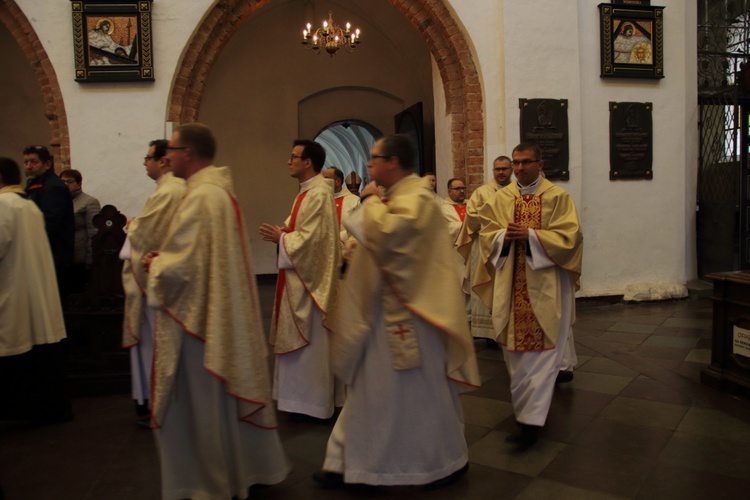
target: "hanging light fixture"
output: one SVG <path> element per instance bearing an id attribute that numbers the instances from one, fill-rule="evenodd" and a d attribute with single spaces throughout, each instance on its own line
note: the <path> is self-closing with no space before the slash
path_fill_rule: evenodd
<path id="1" fill-rule="evenodd" d="M 334 23 L 332 19 L 332 11 L 329 11 L 328 21 L 324 21 L 322 26 L 313 31 L 310 22 L 303 31 L 303 38 L 302 43 L 305 48 L 310 49 L 318 54 L 322 48 L 333 57 L 338 51 L 340 47 L 351 53 L 360 43 L 360 31 L 357 27 L 352 31 L 350 23 L 347 22 L 344 28 Z"/>

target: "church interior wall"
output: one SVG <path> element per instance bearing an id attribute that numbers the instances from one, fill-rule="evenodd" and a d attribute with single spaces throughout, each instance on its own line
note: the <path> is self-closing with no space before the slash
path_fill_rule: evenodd
<path id="1" fill-rule="evenodd" d="M 497 1 L 452 0 L 448 2 L 471 45 L 480 76 L 485 117 L 485 174 L 489 174 L 489 161 L 499 154 L 507 154 L 518 141 L 518 98 L 568 98 L 572 180 L 560 183 L 576 200 L 585 235 L 584 265 L 581 295 L 621 294 L 629 284 L 644 282 L 683 284 L 694 276 L 694 197 L 697 162 L 697 106 L 695 96 L 695 14 L 680 0 L 659 1 L 665 7 L 665 78 L 661 80 L 604 80 L 599 77 L 598 1 L 561 2 L 557 0 Z M 296 188 L 285 167 L 291 140 L 312 123 L 300 123 L 301 102 L 320 91 L 334 87 L 374 88 L 403 100 L 406 107 L 427 94 L 435 100 L 425 107 L 434 113 L 437 168 L 450 170 L 451 115 L 447 114 L 440 76 L 423 39 L 398 11 L 385 1 L 372 17 L 360 20 L 366 40 L 356 54 L 337 54 L 335 61 L 305 53 L 297 40 L 278 36 L 278 26 L 302 26 L 302 13 L 285 18 L 300 2 L 277 0 L 250 17 L 223 50 L 209 78 L 198 118 L 218 129 L 220 163 L 262 168 L 269 177 L 240 179 L 238 191 L 246 214 L 251 213 L 247 199 L 275 192 L 267 219 L 274 221 L 285 216 Z M 86 189 L 103 202 L 117 205 L 129 218 L 139 213 L 154 184 L 144 174 L 142 160 L 148 141 L 164 135 L 169 94 L 183 50 L 213 1 L 157 2 L 153 3 L 155 83 L 78 84 L 74 82 L 71 27 L 69 3 L 38 0 L 16 0 L 35 30 L 57 74 L 68 116 L 72 167 L 83 171 Z M 654 180 L 609 182 L 608 101 L 654 102 Z M 28 142 L 44 142 L 50 131 L 43 116 L 39 122 L 14 121 L 23 135 L 20 145 L 5 145 L 11 155 Z M 299 59 L 267 57 L 286 43 L 302 52 Z M 279 18 L 272 42 L 259 42 L 256 38 L 272 18 Z M 332 4 L 336 20 L 349 2 L 315 3 L 318 14 Z M 0 79 L 0 91 L 11 85 L 34 87 L 20 76 L 10 84 Z M 394 32 L 409 32 L 419 43 L 402 44 Z M 365 59 L 368 50 L 379 50 L 389 48 L 372 60 Z M 420 58 L 424 63 L 415 75 L 412 58 Z M 222 106 L 236 108 L 237 113 L 218 113 Z M 232 86 L 231 79 L 244 78 L 244 86 Z M 0 119 L 3 128 L 13 121 L 6 115 Z M 270 272 L 260 258 L 258 272 Z M 391 29 L 392 23 L 401 21 L 398 30 Z"/>
<path id="2" fill-rule="evenodd" d="M 350 21 L 362 30 L 362 44 L 351 54 L 340 52 L 333 57 L 304 50 L 300 42 L 305 13 L 298 1 L 276 0 L 267 4 L 246 20 L 223 49 L 210 74 L 200 109 L 199 120 L 208 124 L 220 139 L 218 162 L 232 166 L 238 195 L 250 233 L 256 273 L 275 273 L 276 247 L 262 241 L 254 229 L 264 222 L 281 225 L 287 216 L 298 189 L 297 181 L 289 177 L 287 162 L 295 137 L 312 138 L 330 123 L 347 119 L 360 119 L 373 125 L 384 133 L 393 133 L 395 114 L 419 101 L 424 103 L 426 126 L 432 126 L 432 78 L 429 50 L 419 34 L 398 11 L 385 0 L 360 0 L 342 3 L 315 2 L 315 16 L 319 23 L 331 9 L 336 23 Z M 289 37 L 279 37 L 279 26 L 289 26 Z M 374 17 L 364 17 L 362 8 L 374 13 Z"/>

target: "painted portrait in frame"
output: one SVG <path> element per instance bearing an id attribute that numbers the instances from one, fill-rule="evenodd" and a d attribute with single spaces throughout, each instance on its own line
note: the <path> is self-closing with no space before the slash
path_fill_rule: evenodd
<path id="1" fill-rule="evenodd" d="M 648 78 L 657 79 L 664 78 L 663 41 L 663 7 L 643 5 L 622 5 L 600 4 L 601 50 L 601 77 L 620 78 Z"/>
<path id="2" fill-rule="evenodd" d="M 79 82 L 126 81 L 154 81 L 151 39 L 151 12 L 152 0 L 129 1 L 114 3 L 110 1 L 96 0 L 80 1 L 72 0 L 75 64 L 75 79 Z"/>

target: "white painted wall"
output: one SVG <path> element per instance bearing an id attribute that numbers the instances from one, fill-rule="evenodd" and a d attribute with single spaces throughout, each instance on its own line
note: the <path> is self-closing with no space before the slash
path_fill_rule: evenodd
<path id="1" fill-rule="evenodd" d="M 695 276 L 695 183 L 697 167 L 696 13 L 694 4 L 677 0 L 655 2 L 665 7 L 664 40 L 665 78 L 661 80 L 616 80 L 600 78 L 599 0 L 513 0 L 478 2 L 474 0 L 449 0 L 472 41 L 480 65 L 487 120 L 486 154 L 488 162 L 498 154 L 507 154 L 519 141 L 519 98 L 546 98 L 569 99 L 570 182 L 558 182 L 575 198 L 584 233 L 584 262 L 580 296 L 622 294 L 628 285 L 647 283 L 683 285 Z M 609 181 L 609 101 L 653 102 L 654 145 L 653 180 Z M 438 123 L 436 129 L 445 130 L 445 124 Z"/>
<path id="2" fill-rule="evenodd" d="M 571 180 L 560 184 L 571 192 L 578 206 L 585 237 L 584 264 L 581 295 L 622 294 L 627 285 L 642 282 L 682 284 L 695 276 L 695 183 L 697 166 L 696 25 L 694 4 L 680 0 L 659 0 L 665 7 L 664 53 L 666 78 L 659 80 L 607 80 L 599 78 L 599 0 L 446 0 L 470 42 L 480 73 L 486 122 L 486 163 L 499 154 L 506 154 L 518 141 L 518 98 L 568 98 L 570 138 Z M 104 203 L 115 203 L 128 217 L 138 214 L 153 185 L 143 173 L 142 158 L 149 140 L 163 136 L 169 89 L 182 51 L 212 2 L 208 0 L 160 0 L 153 3 L 154 59 L 157 70 L 155 83 L 81 84 L 74 82 L 71 27 L 69 2 L 42 0 L 15 0 L 33 25 L 55 68 L 65 102 L 70 130 L 72 166 L 84 172 L 86 187 Z M 654 102 L 654 179 L 650 181 L 608 181 L 609 101 Z M 433 62 L 434 115 L 439 175 L 450 163 L 450 121 L 446 116 L 442 85 Z"/>
<path id="3" fill-rule="evenodd" d="M 175 69 L 183 49 L 206 11 L 213 2 L 209 0 L 172 1 L 153 1 L 152 17 L 154 44 L 155 83 L 78 83 L 74 81 L 74 71 L 71 4 L 66 1 L 32 0 L 15 0 L 32 25 L 55 69 L 65 105 L 70 133 L 71 167 L 81 171 L 84 177 L 85 189 L 98 198 L 102 204 L 115 204 L 128 218 L 138 215 L 155 185 L 146 175 L 142 163 L 150 140 L 164 137 L 168 97 Z"/>

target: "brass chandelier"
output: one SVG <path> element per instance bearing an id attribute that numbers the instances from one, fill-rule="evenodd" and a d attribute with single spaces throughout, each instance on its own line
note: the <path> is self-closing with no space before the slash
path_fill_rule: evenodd
<path id="1" fill-rule="evenodd" d="M 322 26 L 313 31 L 310 22 L 303 31 L 303 40 L 301 42 L 306 49 L 311 49 L 316 53 L 320 53 L 320 49 L 324 48 L 327 53 L 332 57 L 337 53 L 340 48 L 344 48 L 347 52 L 351 53 L 360 43 L 360 29 L 356 28 L 352 30 L 349 21 L 344 28 L 333 22 L 332 17 L 332 11 L 329 11 L 328 21 L 324 21 Z"/>

